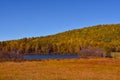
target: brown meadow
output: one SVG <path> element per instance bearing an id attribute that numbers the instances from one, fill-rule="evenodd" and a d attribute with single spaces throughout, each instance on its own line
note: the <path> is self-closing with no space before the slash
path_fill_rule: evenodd
<path id="1" fill-rule="evenodd" d="M 54 60 L 49 60 L 33 61 L 15 62 L 1 62 L 0 65 L 0 80 L 120 80 L 120 59 L 58 59 L 60 60 L 52 59 Z"/>

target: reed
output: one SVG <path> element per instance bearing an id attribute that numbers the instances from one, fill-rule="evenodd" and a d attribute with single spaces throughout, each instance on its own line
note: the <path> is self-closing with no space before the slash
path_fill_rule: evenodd
<path id="1" fill-rule="evenodd" d="M 15 62 L 1 62 L 0 65 L 0 80 L 120 80 L 120 59 L 106 59 L 102 58 L 100 59 L 63 59 L 55 60 L 57 59 L 49 60 L 33 61 Z"/>

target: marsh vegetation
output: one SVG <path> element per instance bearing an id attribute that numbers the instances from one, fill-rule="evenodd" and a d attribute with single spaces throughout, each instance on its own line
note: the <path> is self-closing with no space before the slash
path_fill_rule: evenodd
<path id="1" fill-rule="evenodd" d="M 15 62 L 4 62 L 0 63 L 0 80 L 120 80 L 120 59 L 105 59 L 97 58 L 95 59 L 62 59 L 59 60 L 55 59 L 51 60 L 33 61 Z"/>

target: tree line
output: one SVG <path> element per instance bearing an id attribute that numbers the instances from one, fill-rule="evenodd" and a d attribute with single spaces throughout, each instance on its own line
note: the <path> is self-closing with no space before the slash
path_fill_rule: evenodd
<path id="1" fill-rule="evenodd" d="M 23 55 L 30 54 L 49 55 L 47 54 L 63 54 L 61 55 L 68 54 L 77 54 L 82 48 L 86 48 L 88 45 L 88 43 L 91 47 L 92 48 L 103 48 L 107 51 L 108 50 L 116 52 L 120 52 L 120 24 L 111 24 L 107 25 L 100 25 L 88 27 L 79 29 L 71 30 L 61 33 L 53 35 L 52 35 L 41 37 L 23 38 L 18 40 L 2 41 L 0 43 L 0 55 L 2 55 L 15 54 L 13 55 L 19 54 Z"/>

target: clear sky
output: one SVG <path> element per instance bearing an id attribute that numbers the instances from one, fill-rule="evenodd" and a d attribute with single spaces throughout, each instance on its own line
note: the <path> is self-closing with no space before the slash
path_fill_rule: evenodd
<path id="1" fill-rule="evenodd" d="M 0 41 L 7 40 L 24 38 L 25 37 L 29 37 L 42 36 L 54 34 L 65 31 L 75 29 L 89 26 L 101 24 L 113 24 L 120 23 L 120 0 L 0 0 Z"/>

